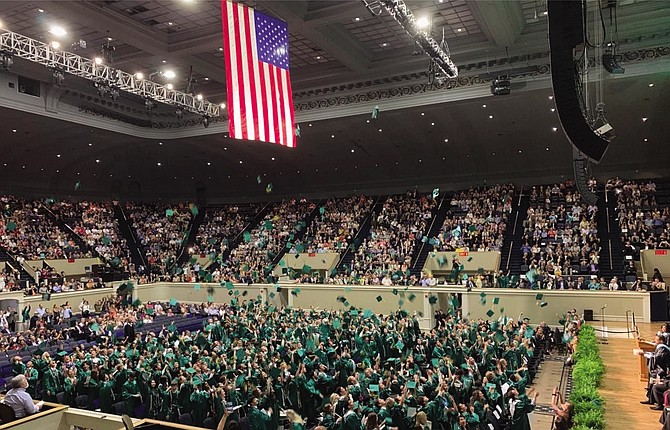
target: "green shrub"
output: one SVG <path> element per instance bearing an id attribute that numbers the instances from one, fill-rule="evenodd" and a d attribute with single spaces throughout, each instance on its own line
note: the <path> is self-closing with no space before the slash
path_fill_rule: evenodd
<path id="1" fill-rule="evenodd" d="M 570 396 L 570 401 L 574 404 L 575 412 L 573 430 L 603 430 L 605 425 L 603 404 L 604 400 L 598 392 L 597 388 L 601 384 L 605 371 L 605 367 L 599 352 L 599 345 L 593 327 L 586 325 L 580 329 L 577 347 L 573 357 L 576 362 L 572 370 L 573 390 Z"/>

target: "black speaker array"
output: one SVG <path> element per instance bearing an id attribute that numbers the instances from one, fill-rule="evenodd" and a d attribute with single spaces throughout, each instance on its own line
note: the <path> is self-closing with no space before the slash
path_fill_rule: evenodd
<path id="1" fill-rule="evenodd" d="M 583 13 L 581 1 L 567 0 L 548 0 L 549 33 L 551 56 L 552 82 L 556 106 L 562 126 L 567 136 L 573 145 L 593 162 L 599 163 L 603 157 L 609 145 L 608 141 L 596 135 L 586 121 L 581 108 L 577 88 L 577 72 L 573 55 L 575 47 L 584 43 L 583 36 Z"/>

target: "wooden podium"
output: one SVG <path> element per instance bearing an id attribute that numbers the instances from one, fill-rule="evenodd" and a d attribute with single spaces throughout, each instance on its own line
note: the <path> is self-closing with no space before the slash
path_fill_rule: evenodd
<path id="1" fill-rule="evenodd" d="M 644 355 L 639 355 L 638 359 L 639 361 L 639 369 L 640 381 L 648 382 L 649 378 L 648 368 L 647 364 L 647 360 Z M 655 352 L 655 344 L 651 342 L 643 340 L 638 337 L 636 337 L 637 348 L 642 350 L 646 353 L 647 352 Z"/>

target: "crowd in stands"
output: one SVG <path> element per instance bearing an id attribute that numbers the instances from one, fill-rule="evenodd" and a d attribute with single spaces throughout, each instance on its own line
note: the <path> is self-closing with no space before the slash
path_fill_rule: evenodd
<path id="1" fill-rule="evenodd" d="M 432 422 L 432 429 L 444 430 L 486 428 L 492 419 L 520 423 L 528 429 L 528 415 L 534 408 L 538 395 L 529 389 L 536 362 L 553 340 L 552 332 L 545 322 L 532 327 L 529 321 L 503 317 L 493 321 L 461 319 L 454 305 L 435 314 L 436 325 L 432 331 L 420 331 L 417 317 L 402 310 L 388 316 L 362 312 L 275 308 L 254 300 L 233 304 L 132 303 L 117 297 L 93 306 L 98 314 L 80 318 L 73 316 L 71 305 L 50 309 L 38 308 L 31 319 L 31 330 L 7 334 L 0 339 L 0 351 L 32 352 L 31 360 L 12 360 L 11 372 L 29 379 L 28 393 L 35 398 L 82 407 L 99 407 L 104 414 L 124 412 L 134 416 L 212 427 L 225 415 L 230 423 L 245 415 L 250 430 L 279 427 L 281 410 L 292 410 L 286 414 L 293 430 L 320 425 L 327 430 L 360 430 L 364 424 L 379 423 L 391 428 L 414 428 Z M 199 329 L 178 331 L 179 322 L 192 317 L 203 318 Z M 158 327 L 151 322 L 161 320 L 170 325 Z M 58 325 L 69 322 L 72 327 L 61 331 Z M 157 329 L 142 330 L 148 324 Z M 85 346 L 71 342 L 86 341 Z"/>
<path id="2" fill-rule="evenodd" d="M 379 214 L 372 216 L 370 234 L 355 250 L 354 258 L 348 273 L 327 281 L 331 283 L 364 284 L 373 285 L 404 285 L 417 283 L 410 275 L 412 258 L 422 239 L 430 225 L 436 203 L 431 196 L 419 195 L 415 191 L 400 195 L 393 195 L 386 198 Z"/>
<path id="3" fill-rule="evenodd" d="M 502 247 L 505 233 L 514 202 L 514 186 L 509 184 L 467 190 L 456 194 L 451 199 L 451 208 L 437 237 L 432 239 L 435 251 L 453 251 L 459 249 L 466 249 L 470 251 L 500 251 Z"/>
<path id="4" fill-rule="evenodd" d="M 619 177 L 607 182 L 607 189 L 614 190 L 617 197 L 617 214 L 623 243 L 627 246 L 623 251 L 628 255 L 639 258 L 639 250 L 644 249 L 670 248 L 670 207 L 660 207 L 656 200 L 656 184 L 651 181 L 645 182 L 623 181 Z"/>
<path id="5" fill-rule="evenodd" d="M 374 202 L 373 198 L 361 195 L 346 198 L 330 199 L 320 208 L 320 212 L 307 228 L 304 238 L 294 244 L 289 253 L 294 254 L 302 252 L 312 253 L 341 252 L 349 246 L 358 232 L 361 224 L 369 213 Z"/>
<path id="6" fill-rule="evenodd" d="M 296 239 L 296 234 L 306 228 L 305 218 L 315 209 L 316 204 L 305 199 L 289 199 L 278 203 L 269 209 L 263 220 L 250 231 L 244 231 L 244 241 L 231 252 L 227 260 L 223 264 L 221 271 L 221 276 L 226 279 L 231 279 L 240 282 L 261 282 L 267 279 L 268 274 L 272 267 L 268 267 L 278 254 L 286 247 L 290 247 Z"/>
<path id="7" fill-rule="evenodd" d="M 145 259 L 153 274 L 164 274 L 177 262 L 178 254 L 188 236 L 188 228 L 192 217 L 197 211 L 196 206 L 183 204 L 148 204 L 126 203 L 125 207 L 129 221 L 144 252 Z"/>
<path id="8" fill-rule="evenodd" d="M 530 205 L 524 225 L 524 238 L 521 247 L 523 254 L 523 262 L 527 269 L 535 269 L 538 273 L 556 277 L 576 275 L 599 275 L 600 242 L 597 227 L 597 206 L 584 204 L 572 181 L 550 186 L 533 187 L 530 196 Z"/>
<path id="9" fill-rule="evenodd" d="M 189 254 L 198 256 L 206 256 L 212 254 L 217 255 L 225 253 L 229 248 L 234 239 L 243 231 L 245 227 L 251 220 L 261 209 L 263 205 L 255 204 L 241 210 L 239 205 L 230 205 L 222 208 L 208 209 L 204 221 L 199 228 L 192 247 L 188 250 Z"/>
<path id="10" fill-rule="evenodd" d="M 0 196 L 0 203 L 2 207 L 2 216 L 0 220 L 0 243 L 4 249 L 16 258 L 20 258 L 24 260 L 85 258 L 93 256 L 89 250 L 82 249 L 62 231 L 48 214 L 40 201 L 30 201 L 11 196 Z"/>
<path id="11" fill-rule="evenodd" d="M 70 227 L 86 244 L 89 248 L 93 249 L 100 258 L 112 267 L 128 270 L 130 262 L 130 254 L 125 239 L 120 232 L 119 225 L 114 213 L 114 202 L 101 202 L 85 201 L 79 202 L 57 201 L 50 206 L 50 210 Z"/>

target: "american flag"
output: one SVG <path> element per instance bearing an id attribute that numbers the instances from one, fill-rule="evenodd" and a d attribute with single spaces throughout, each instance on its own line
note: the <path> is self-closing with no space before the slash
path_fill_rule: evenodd
<path id="1" fill-rule="evenodd" d="M 287 25 L 284 21 L 279 20 L 232 1 L 222 0 L 224 51 L 227 79 L 227 90 L 230 136 L 238 139 L 255 140 L 280 144 L 290 147 L 296 147 L 296 138 L 294 132 L 294 115 L 289 68 L 289 43 Z"/>

